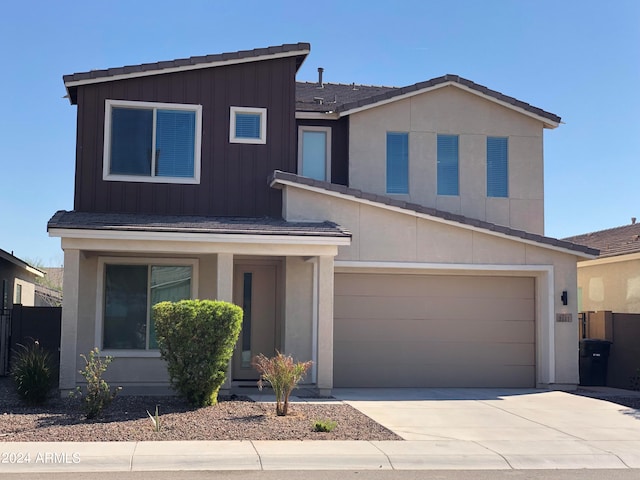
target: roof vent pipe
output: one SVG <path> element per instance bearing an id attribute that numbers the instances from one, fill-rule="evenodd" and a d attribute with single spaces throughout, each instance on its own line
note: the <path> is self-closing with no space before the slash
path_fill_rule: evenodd
<path id="1" fill-rule="evenodd" d="M 635 224 L 637 219 L 635 218 L 637 217 L 632 217 L 631 220 L 632 225 L 634 225 Z"/>
<path id="2" fill-rule="evenodd" d="M 324 68 L 320 67 L 318 67 L 318 80 L 319 88 L 323 88 L 324 87 L 323 82 L 323 76 Z"/>

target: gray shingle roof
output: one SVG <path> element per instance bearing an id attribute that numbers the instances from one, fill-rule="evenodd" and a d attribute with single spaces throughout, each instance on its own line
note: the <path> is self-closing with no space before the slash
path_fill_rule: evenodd
<path id="1" fill-rule="evenodd" d="M 560 123 L 561 117 L 517 99 L 503 94 L 499 92 L 454 74 L 448 74 L 443 76 L 403 87 L 378 87 L 372 86 L 323 83 L 323 88 L 319 88 L 317 83 L 304 83 L 298 82 L 296 91 L 297 101 L 297 110 L 302 111 L 327 112 L 345 112 L 357 108 L 373 104 L 424 89 L 452 82 L 468 88 L 487 96 L 547 119 L 554 123 Z M 323 98 L 322 105 L 313 98 Z"/>
<path id="2" fill-rule="evenodd" d="M 336 224 L 331 222 L 288 222 L 282 219 L 266 218 L 187 216 L 134 214 L 122 213 L 98 213 L 67 211 L 60 210 L 48 222 L 48 229 L 66 229 L 165 232 L 215 234 L 279 235 L 293 236 L 344 237 L 349 238 L 352 234 Z"/>
<path id="3" fill-rule="evenodd" d="M 564 240 L 557 239 L 479 220 L 413 203 L 407 202 L 382 195 L 364 192 L 357 189 L 300 176 L 290 173 L 279 171 L 275 171 L 268 180 L 271 185 L 280 180 L 306 185 L 374 202 L 428 215 L 457 223 L 482 229 L 514 237 L 581 253 L 595 256 L 599 253 L 597 249 Z"/>
<path id="4" fill-rule="evenodd" d="M 636 253 L 640 252 L 640 223 L 632 223 L 632 224 L 594 232 L 578 235 L 566 238 L 563 240 L 579 243 L 600 250 L 600 258 Z"/>

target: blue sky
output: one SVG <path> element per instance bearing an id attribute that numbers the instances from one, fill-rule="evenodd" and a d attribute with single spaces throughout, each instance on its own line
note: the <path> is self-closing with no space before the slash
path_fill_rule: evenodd
<path id="1" fill-rule="evenodd" d="M 565 124 L 545 133 L 545 233 L 556 238 L 628 224 L 632 216 L 640 217 L 637 175 L 640 169 L 640 2 L 633 0 L 501 0 L 397 1 L 391 9 L 385 1 L 221 1 L 111 0 L 107 2 L 7 0 L 0 5 L 0 178 L 0 247 L 26 259 L 37 260 L 49 266 L 63 263 L 59 239 L 47 238 L 46 221 L 59 209 L 72 210 L 75 155 L 75 109 L 65 98 L 62 74 L 303 41 L 311 43 L 311 53 L 298 74 L 298 80 L 316 80 L 318 66 L 325 67 L 324 80 L 331 82 L 402 86 L 449 73 L 457 74 L 561 116 Z"/>

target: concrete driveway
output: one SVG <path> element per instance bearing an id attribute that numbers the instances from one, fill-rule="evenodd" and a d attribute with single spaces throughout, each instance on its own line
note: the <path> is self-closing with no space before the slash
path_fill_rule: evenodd
<path id="1" fill-rule="evenodd" d="M 510 468 L 640 468 L 640 411 L 604 401 L 557 391 L 513 389 L 335 389 L 334 396 L 354 407 L 410 442 L 417 455 L 429 457 L 430 453 L 446 458 L 446 451 L 455 456 L 448 459 L 453 463 L 458 459 L 474 456 L 487 468 Z"/>

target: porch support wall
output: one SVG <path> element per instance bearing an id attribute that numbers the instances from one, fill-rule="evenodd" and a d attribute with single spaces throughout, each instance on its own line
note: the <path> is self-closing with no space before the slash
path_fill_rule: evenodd
<path id="1" fill-rule="evenodd" d="M 60 358 L 59 387 L 63 396 L 76 387 L 76 374 L 78 325 L 81 251 L 76 249 L 66 249 L 64 253 L 64 262 L 63 287 L 65 294 L 62 310 Z"/>
<path id="2" fill-rule="evenodd" d="M 216 299 L 228 302 L 233 302 L 233 254 L 229 253 L 220 253 L 217 255 L 216 288 Z"/>
<path id="3" fill-rule="evenodd" d="M 232 253 L 219 253 L 217 256 L 216 283 L 216 299 L 228 302 L 233 302 L 233 273 L 234 269 Z M 230 391 L 231 387 L 232 371 L 232 366 L 230 361 L 229 363 L 226 378 L 221 388 L 223 392 Z"/>
<path id="4" fill-rule="evenodd" d="M 320 395 L 330 395 L 333 384 L 333 323 L 334 317 L 333 313 L 334 299 L 334 256 L 318 256 L 318 264 L 317 273 L 318 277 L 317 286 L 317 310 L 318 314 L 317 357 L 317 387 Z"/>

